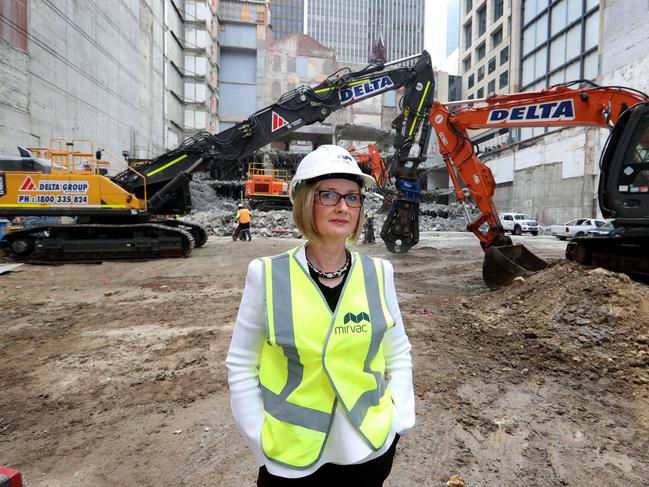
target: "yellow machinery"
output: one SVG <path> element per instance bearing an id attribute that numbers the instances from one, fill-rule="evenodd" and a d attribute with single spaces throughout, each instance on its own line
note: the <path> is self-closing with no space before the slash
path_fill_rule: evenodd
<path id="1" fill-rule="evenodd" d="M 98 159 L 92 143 L 87 140 L 73 140 L 69 142 L 59 138 L 51 140 L 49 148 L 33 148 L 27 149 L 34 157 L 33 166 L 23 170 L 9 170 L 5 169 L 2 173 L 4 192 L 0 194 L 0 212 L 21 216 L 66 216 L 80 216 L 86 214 L 95 214 L 99 208 L 102 214 L 134 214 L 146 211 L 146 196 L 141 200 L 113 182 L 107 176 L 110 166 L 108 162 Z M 135 173 L 144 180 L 144 176 L 131 169 Z M 12 169 L 21 169 L 16 165 Z"/>
<path id="2" fill-rule="evenodd" d="M 78 139 L 70 141 L 56 138 L 51 140 L 48 148 L 19 149 L 22 157 L 3 157 L 0 161 L 0 216 L 21 219 L 33 217 L 72 217 L 76 223 L 47 225 L 14 229 L 0 240 L 1 249 L 13 260 L 31 262 L 86 262 L 109 260 L 138 260 L 162 257 L 188 256 L 193 246 L 203 246 L 207 238 L 205 231 L 198 226 L 163 217 L 173 211 L 150 214 L 147 201 L 147 177 L 113 156 L 113 162 L 124 167 L 122 174 L 129 174 L 132 181 L 138 181 L 139 193 L 130 190 L 109 174 L 112 164 L 101 159 L 102 151 L 95 151 L 91 141 Z"/>

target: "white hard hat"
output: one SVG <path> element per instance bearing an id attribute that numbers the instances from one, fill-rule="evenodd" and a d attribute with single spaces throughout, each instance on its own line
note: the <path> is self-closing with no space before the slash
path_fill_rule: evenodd
<path id="1" fill-rule="evenodd" d="M 323 145 L 305 156 L 299 164 L 290 186 L 290 199 L 293 203 L 295 190 L 299 184 L 313 180 L 319 180 L 331 178 L 344 178 L 353 179 L 357 181 L 361 187 L 370 188 L 375 185 L 375 181 L 373 177 L 362 172 L 359 167 L 356 161 L 346 149 L 335 145 Z"/>
<path id="2" fill-rule="evenodd" d="M 238 206 L 238 208 L 242 208 L 245 206 L 243 204 L 239 203 Z"/>

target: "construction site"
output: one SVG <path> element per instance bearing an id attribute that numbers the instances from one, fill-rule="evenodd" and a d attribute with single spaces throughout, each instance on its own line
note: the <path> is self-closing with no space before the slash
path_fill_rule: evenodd
<path id="1" fill-rule="evenodd" d="M 70 2 L 16 0 L 0 6 L 0 441 L 0 487 L 217 486 L 255 485 L 262 474 L 259 458 L 290 477 L 299 469 L 376 465 L 398 441 L 391 473 L 383 485 L 394 487 L 579 486 L 646 486 L 649 475 L 649 101 L 646 12 L 622 22 L 623 2 L 412 1 L 407 5 L 387 0 L 344 1 L 345 13 L 322 0 L 134 0 L 107 8 Z M 242 323 L 244 287 L 264 304 L 257 321 L 259 346 L 246 366 L 262 409 L 261 453 L 252 451 L 240 419 L 231 354 Z M 395 377 L 394 329 L 409 338 L 417 424 L 398 439 L 400 404 Z M 325 450 L 335 443 L 335 418 L 344 417 L 354 438 L 372 451 L 360 461 L 332 461 Z M 289 251 L 308 242 L 308 249 L 342 257 L 342 267 L 316 268 L 304 249 L 303 263 Z M 445 18 L 446 54 L 430 42 L 441 39 L 438 18 Z M 342 320 L 359 334 L 332 338 Z M 368 257 L 387 259 L 394 269 L 395 307 L 389 267 Z M 264 266 L 256 289 L 250 262 Z M 358 222 L 359 241 L 348 241 L 354 222 Z M 335 383 L 341 377 L 350 384 L 350 394 Z M 330 353 L 332 339 L 342 347 Z"/>
<path id="2" fill-rule="evenodd" d="M 405 255 L 389 254 L 381 243 L 357 246 L 356 250 L 393 261 L 397 291 L 406 330 L 412 344 L 417 422 L 415 428 L 401 439 L 388 486 L 445 486 L 451 475 L 461 475 L 469 486 L 645 485 L 649 473 L 647 452 L 649 412 L 649 288 L 620 274 L 597 268 L 586 268 L 562 259 L 566 244 L 548 236 L 516 237 L 552 264 L 548 269 L 495 292 L 485 286 L 480 273 L 483 252 L 468 232 L 426 232 L 418 245 Z M 188 486 L 253 485 L 258 468 L 231 418 L 225 361 L 249 261 L 260 256 L 277 254 L 303 242 L 292 238 L 266 238 L 254 233 L 252 242 L 233 242 L 230 237 L 212 237 L 189 258 L 134 263 L 72 264 L 61 266 L 26 265 L 0 276 L 0 307 L 3 313 L 0 400 L 0 459 L 23 472 L 25 485 L 47 487 L 175 484 Z"/>

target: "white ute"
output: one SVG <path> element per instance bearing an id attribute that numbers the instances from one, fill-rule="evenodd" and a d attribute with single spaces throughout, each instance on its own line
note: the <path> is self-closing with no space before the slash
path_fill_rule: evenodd
<path id="1" fill-rule="evenodd" d="M 572 220 L 565 224 L 553 225 L 550 226 L 550 234 L 561 240 L 565 240 L 570 238 L 577 237 L 587 236 L 589 230 L 593 230 L 601 227 L 607 223 L 605 220 L 589 218 L 582 218 L 578 219 Z"/>
<path id="2" fill-rule="evenodd" d="M 524 233 L 529 233 L 533 235 L 538 235 L 539 231 L 539 226 L 537 221 L 529 217 L 528 215 L 519 213 L 501 213 L 500 218 L 503 228 L 506 232 L 508 231 L 516 235 L 520 235 Z"/>

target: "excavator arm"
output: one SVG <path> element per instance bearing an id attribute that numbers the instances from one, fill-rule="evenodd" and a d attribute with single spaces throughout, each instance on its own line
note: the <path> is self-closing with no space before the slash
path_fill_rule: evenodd
<path id="1" fill-rule="evenodd" d="M 472 221 L 467 210 L 468 228 L 477 236 L 487 253 L 483 273 L 486 283 L 494 285 L 506 284 L 517 275 L 544 268 L 543 262 L 521 246 L 511 246 L 511 239 L 505 235 L 492 199 L 496 185 L 492 172 L 477 156 L 474 145 L 469 138 L 466 130 L 486 128 L 592 126 L 611 127 L 627 109 L 646 100 L 644 95 L 628 88 L 610 87 L 594 87 L 574 90 L 567 85 L 559 85 L 543 91 L 497 96 L 474 102 L 477 106 L 462 106 L 453 110 L 453 105 L 435 102 L 430 112 L 430 121 L 437 135 L 440 151 L 452 181 L 457 199 L 464 204 L 466 197 L 462 188 L 466 188 L 480 210 L 480 216 Z"/>
<path id="2" fill-rule="evenodd" d="M 386 70 L 387 66 L 405 61 L 401 60 L 386 64 L 371 64 L 355 73 L 345 69 L 336 72 L 315 87 L 302 86 L 282 96 L 276 103 L 255 113 L 242 122 L 216 135 L 203 132 L 186 140 L 177 148 L 137 168 L 146 179 L 137 178 L 129 170 L 114 176 L 113 181 L 130 192 L 142 197 L 146 191 L 148 198 L 148 212 L 152 214 L 187 213 L 191 208 L 188 202 L 187 184 L 194 172 L 203 171 L 214 165 L 230 165 L 267 144 L 304 126 L 323 121 L 333 112 L 358 102 L 401 87 L 406 87 L 403 110 L 404 116 L 404 134 L 401 141 L 410 139 L 423 118 L 420 111 L 421 87 L 433 85 L 433 74 L 429 54 L 424 50 L 413 67 L 402 67 Z"/>
<path id="3" fill-rule="evenodd" d="M 386 180 L 389 176 L 381 155 L 378 148 L 375 144 L 369 144 L 366 146 L 357 148 L 352 146 L 348 150 L 356 160 L 359 165 L 369 166 L 370 173 L 375 180 L 378 188 L 384 191 Z M 367 153 L 358 153 L 362 149 L 367 149 Z"/>

